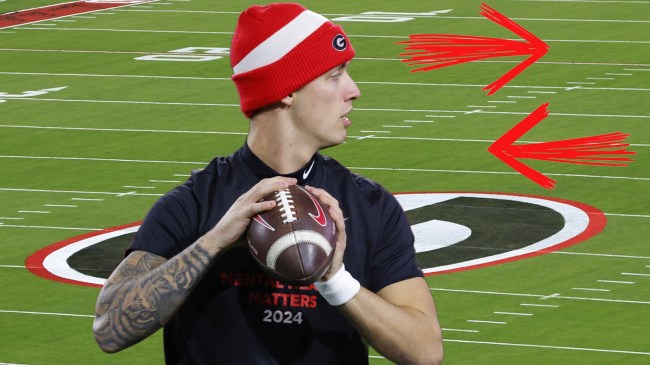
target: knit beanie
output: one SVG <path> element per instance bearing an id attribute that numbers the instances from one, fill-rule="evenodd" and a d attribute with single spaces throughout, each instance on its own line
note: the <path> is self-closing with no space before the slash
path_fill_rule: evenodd
<path id="1" fill-rule="evenodd" d="M 231 65 L 234 72 L 232 79 L 235 83 L 239 93 L 242 112 L 250 118 L 257 109 L 275 102 L 279 101 L 331 69 L 352 59 L 355 52 L 342 28 L 322 16 L 294 3 L 276 3 L 266 6 L 253 5 L 240 15 L 232 40 L 230 55 Z"/>

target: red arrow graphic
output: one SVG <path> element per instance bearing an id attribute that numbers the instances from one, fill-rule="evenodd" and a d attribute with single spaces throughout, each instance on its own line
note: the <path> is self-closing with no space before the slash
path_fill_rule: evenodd
<path id="1" fill-rule="evenodd" d="M 483 3 L 481 7 L 481 15 L 521 36 L 526 41 L 518 41 L 496 38 L 473 36 L 442 34 L 419 34 L 409 35 L 410 41 L 397 42 L 397 44 L 406 44 L 405 50 L 410 52 L 400 54 L 400 56 L 411 58 L 401 60 L 411 66 L 422 66 L 410 72 L 428 71 L 458 64 L 497 57 L 516 56 L 530 56 L 494 82 L 483 88 L 483 90 L 489 90 L 487 96 L 494 93 L 543 56 L 548 52 L 549 47 L 546 43 L 524 28 L 487 5 Z"/>
<path id="2" fill-rule="evenodd" d="M 489 147 L 488 151 L 519 172 L 543 187 L 549 189 L 553 189 L 556 183 L 555 181 L 517 160 L 522 158 L 544 160 L 555 162 L 603 166 L 628 166 L 627 162 L 635 161 L 626 157 L 613 157 L 613 155 L 633 155 L 637 153 L 625 149 L 630 145 L 624 142 L 629 135 L 617 132 L 587 137 L 547 142 L 543 142 L 520 145 L 512 145 L 516 141 L 541 121 L 549 114 L 548 107 L 549 103 L 545 103 L 538 108 L 496 141 Z"/>

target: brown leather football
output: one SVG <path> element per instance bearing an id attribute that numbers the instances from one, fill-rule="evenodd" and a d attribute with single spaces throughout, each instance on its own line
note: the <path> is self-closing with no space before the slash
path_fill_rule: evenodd
<path id="1" fill-rule="evenodd" d="M 272 210 L 261 213 L 252 219 L 246 234 L 249 250 L 257 263 L 270 275 L 285 283 L 293 285 L 308 285 L 318 280 L 327 270 L 331 263 L 336 244 L 336 231 L 335 226 L 324 204 L 302 187 L 298 186 L 292 186 L 282 191 L 275 192 L 264 197 L 262 201 L 276 200 L 277 205 Z"/>

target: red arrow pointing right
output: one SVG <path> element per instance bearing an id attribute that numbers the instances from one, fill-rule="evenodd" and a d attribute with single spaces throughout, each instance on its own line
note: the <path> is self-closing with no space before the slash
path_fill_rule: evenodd
<path id="1" fill-rule="evenodd" d="M 514 127 L 497 140 L 489 147 L 488 151 L 525 176 L 547 189 L 553 189 L 556 182 L 516 159 L 524 158 L 550 161 L 555 162 L 607 166 L 628 166 L 627 162 L 635 161 L 626 157 L 611 157 L 615 155 L 632 155 L 637 153 L 625 149 L 630 145 L 624 142 L 629 135 L 617 132 L 587 137 L 564 140 L 518 145 L 513 145 L 515 142 L 549 114 L 547 102 L 538 108 Z"/>

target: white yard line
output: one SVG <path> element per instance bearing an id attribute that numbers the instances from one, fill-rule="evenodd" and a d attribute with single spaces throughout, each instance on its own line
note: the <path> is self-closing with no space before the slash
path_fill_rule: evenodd
<path id="1" fill-rule="evenodd" d="M 479 333 L 479 330 L 474 330 L 460 329 L 446 328 L 442 328 L 442 331 L 445 332 L 457 332 L 474 333 Z"/>
<path id="2" fill-rule="evenodd" d="M 501 321 L 496 321 L 478 320 L 467 320 L 467 322 L 471 323 L 490 324 L 494 324 L 503 325 L 507 324 L 507 322 Z"/>
<path id="3" fill-rule="evenodd" d="M 101 195 L 118 196 L 124 192 L 106 192 L 90 191 L 68 190 L 42 189 L 16 188 L 8 188 L 0 187 L 0 191 L 18 192 L 41 193 L 51 194 L 55 193 L 60 194 L 72 194 L 95 195 Z M 72 198 L 72 200 L 81 201 L 81 200 L 88 201 L 86 200 L 95 201 L 101 201 L 104 199 L 88 198 Z M 159 196 L 162 194 L 139 194 L 137 195 L 150 196 Z"/>
<path id="4" fill-rule="evenodd" d="M 158 160 L 143 160 L 121 159 L 83 157 L 67 157 L 45 156 L 18 156 L 14 155 L 10 156 L 4 155 L 0 155 L 0 159 L 36 159 L 45 160 L 78 161 L 109 162 L 131 163 L 174 164 L 182 164 L 204 166 L 209 162 Z M 350 166 L 349 169 L 354 170 L 386 171 L 397 172 L 443 173 L 466 174 L 483 174 L 506 175 L 519 175 L 519 172 L 501 171 L 460 170 L 431 169 L 415 168 L 368 167 Z M 596 179 L 608 179 L 638 181 L 650 181 L 650 178 L 640 177 L 609 176 L 603 175 L 569 174 L 545 173 L 548 176 L 557 176 Z M 367 136 L 367 138 L 391 138 L 389 137 Z M 125 194 L 123 193 L 108 193 L 114 195 Z M 0 187 L 0 192 L 4 189 Z"/>
<path id="5" fill-rule="evenodd" d="M 598 282 L 612 284 L 619 284 L 630 285 L 635 284 L 635 282 L 629 281 L 611 280 L 597 280 Z"/>
<path id="6" fill-rule="evenodd" d="M 63 230 L 86 231 L 100 231 L 103 229 L 97 228 L 92 228 L 70 227 L 51 226 L 29 225 L 20 225 L 0 224 L 0 228 L 17 228 L 40 229 Z"/>
<path id="7" fill-rule="evenodd" d="M 590 298 L 586 297 L 566 296 L 556 293 L 551 296 L 547 296 L 538 294 L 512 293 L 504 292 L 469 290 L 443 288 L 430 288 L 431 291 L 450 292 L 469 294 L 497 295 L 500 296 L 510 296 L 534 298 L 540 299 L 565 300 L 588 301 L 621 304 L 650 305 L 650 301 L 629 300 L 621 299 Z"/>
<path id="8" fill-rule="evenodd" d="M 94 315 L 75 314 L 65 313 L 42 312 L 34 311 L 28 311 L 8 310 L 4 310 L 0 309 L 0 313 L 15 314 L 41 315 L 52 316 L 76 317 L 90 318 L 94 318 Z"/>
<path id="9" fill-rule="evenodd" d="M 650 215 L 631 214 L 619 214 L 611 213 L 607 213 L 604 215 L 611 216 L 629 217 L 646 218 L 650 218 Z"/>
<path id="10" fill-rule="evenodd" d="M 100 158 L 78 157 L 63 157 L 41 156 L 0 156 L 0 158 L 32 159 L 52 160 L 69 161 L 80 161 L 113 162 L 138 163 L 149 163 L 172 164 L 181 164 L 202 165 L 206 165 L 208 161 L 203 162 L 181 161 L 159 160 L 145 160 L 123 159 Z"/>
<path id="11" fill-rule="evenodd" d="M 551 308 L 557 308 L 560 306 L 558 305 L 539 304 L 529 303 L 521 303 L 520 306 L 532 307 Z"/>
<path id="12" fill-rule="evenodd" d="M 0 71 L 0 74 L 11 75 L 44 76 L 79 77 L 121 78 L 167 79 L 210 81 L 222 81 L 231 82 L 231 79 L 227 77 L 184 77 L 180 76 L 148 75 L 108 74 L 89 74 L 67 73 L 20 72 L 14 72 Z M 358 80 L 357 84 L 383 85 L 392 86 L 400 86 L 449 87 L 468 87 L 472 88 L 483 87 L 486 85 L 473 84 L 451 83 L 427 83 L 405 82 L 371 81 L 366 81 Z M 622 91 L 650 91 L 650 88 L 623 88 L 601 87 L 581 87 L 577 90 Z M 524 86 L 506 85 L 504 89 L 508 88 L 517 89 L 535 89 L 550 90 L 554 89 L 561 90 L 566 90 L 566 86 L 553 86 L 531 85 Z M 539 93 L 555 93 L 551 91 L 528 91 Z M 608 66 L 624 66 L 621 64 L 604 64 Z M 650 71 L 650 66 L 647 70 Z"/>
<path id="13" fill-rule="evenodd" d="M 650 1 L 626 0 L 515 0 L 513 1 L 528 2 L 555 2 L 578 3 L 603 3 L 624 4 L 650 4 Z"/>
<path id="14" fill-rule="evenodd" d="M 595 352 L 612 353 L 623 354 L 644 355 L 649 356 L 650 352 L 608 349 L 604 349 L 580 347 L 554 346 L 535 344 L 510 343 L 500 342 L 482 341 L 466 340 L 444 339 L 445 342 L 471 344 L 477 344 L 499 346 L 518 347 L 537 348 L 548 349 L 565 350 L 576 351 Z"/>
<path id="15" fill-rule="evenodd" d="M 149 133 L 167 133 L 190 134 L 204 134 L 209 135 L 213 134 L 220 135 L 235 135 L 239 136 L 248 134 L 245 132 L 231 132 L 209 131 L 174 130 L 150 129 L 113 128 L 68 127 L 48 126 L 13 125 L 0 125 L 0 128 L 13 128 L 36 129 L 66 130 L 79 131 L 87 131 L 100 132 L 104 131 L 109 132 L 126 132 Z"/>
<path id="16" fill-rule="evenodd" d="M 40 49 L 18 48 L 0 48 L 0 51 L 29 52 L 65 53 L 114 54 L 122 54 L 153 55 L 162 54 L 165 52 L 135 51 L 116 51 L 94 50 L 81 50 L 59 49 Z M 534 63 L 537 65 L 556 65 L 579 66 L 617 66 L 640 67 L 650 67 L 650 64 L 599 62 L 588 62 L 573 60 L 575 61 L 538 61 Z M 356 57 L 354 61 L 377 61 L 402 62 L 404 58 L 382 58 L 360 57 Z M 503 60 L 479 60 L 471 63 L 494 63 L 519 64 L 521 61 Z M 626 71 L 650 71 L 650 68 L 646 69 L 626 69 Z"/>
<path id="17" fill-rule="evenodd" d="M 650 260 L 650 256 L 643 256 L 625 255 L 615 254 L 593 253 L 577 252 L 559 251 L 555 251 L 551 254 L 574 255 L 583 256 L 606 257 L 614 258 L 631 259 L 637 259 Z M 609 215 L 606 212 L 605 215 Z"/>
<path id="18" fill-rule="evenodd" d="M 509 18 L 515 20 L 542 21 L 546 21 L 553 22 L 557 21 L 574 22 L 639 22 L 644 23 L 650 21 L 642 20 L 628 20 L 606 19 L 592 19 L 550 18 Z M 193 10 L 144 10 L 134 9 L 130 8 L 115 9 L 116 12 L 136 12 L 140 11 L 147 12 L 184 13 L 216 14 L 233 15 L 239 15 L 239 12 L 219 11 Z M 480 20 L 485 22 L 485 17 L 477 16 L 450 16 L 438 14 L 432 15 L 422 14 L 418 14 L 411 17 L 420 18 L 453 19 Z M 323 16 L 330 17 L 336 17 L 360 15 L 361 14 L 350 14 L 328 13 L 324 13 Z M 634 1 L 610 0 L 610 2 L 617 3 L 625 3 L 644 4 L 648 2 Z M 593 2 L 604 2 L 602 1 L 590 0 Z M 564 1 L 562 0 L 552 0 L 555 1 Z M 537 0 L 541 2 L 545 0 Z M 572 0 L 577 2 L 580 0 Z M 588 0 L 581 0 L 586 2 Z"/>
<path id="19" fill-rule="evenodd" d="M 240 108 L 240 104 L 202 103 L 164 102 L 141 101 L 125 100 L 100 100 L 78 99 L 31 98 L 29 97 L 22 97 L 18 98 L 11 98 L 12 102 L 24 101 L 55 102 L 66 103 L 70 102 L 85 103 L 91 103 L 149 105 L 166 105 L 189 106 L 194 107 L 198 106 L 211 107 L 223 107 Z M 355 108 L 354 111 L 392 112 L 407 112 L 430 113 L 445 113 L 466 114 L 467 110 L 448 110 L 426 109 L 381 108 Z M 573 117 L 604 118 L 623 118 L 650 119 L 650 115 L 634 115 L 612 114 L 563 113 L 557 113 L 551 112 L 550 116 Z M 530 111 L 517 112 L 497 111 L 479 111 L 480 114 L 509 115 L 529 115 Z"/>

